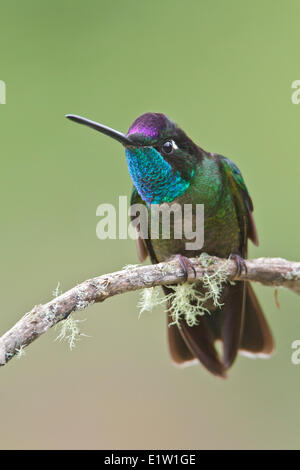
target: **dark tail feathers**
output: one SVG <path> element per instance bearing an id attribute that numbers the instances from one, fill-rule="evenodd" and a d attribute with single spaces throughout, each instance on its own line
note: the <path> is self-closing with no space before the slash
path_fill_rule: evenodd
<path id="1" fill-rule="evenodd" d="M 169 348 L 172 360 L 178 365 L 182 366 L 197 362 L 202 363 L 205 368 L 213 374 L 222 377 L 226 377 L 226 370 L 232 365 L 238 353 L 256 357 L 269 357 L 274 350 L 274 342 L 273 337 L 250 283 L 246 282 L 237 282 L 229 288 L 223 308 L 209 315 L 199 316 L 199 325 L 190 328 L 183 320 L 179 328 L 175 325 L 168 327 L 168 336 Z M 223 356 L 220 360 L 214 344 L 216 340 L 221 340 L 223 344 Z M 168 325 L 171 318 L 168 314 Z M 168 289 L 164 288 L 165 293 L 168 293 Z"/>

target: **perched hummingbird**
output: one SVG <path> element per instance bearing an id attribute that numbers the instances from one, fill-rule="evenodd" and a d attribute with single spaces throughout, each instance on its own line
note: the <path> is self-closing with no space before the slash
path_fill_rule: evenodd
<path id="1" fill-rule="evenodd" d="M 234 257 L 239 270 L 243 268 L 243 261 L 247 256 L 247 239 L 258 245 L 257 233 L 252 213 L 253 205 L 241 173 L 235 164 L 226 157 L 205 151 L 191 140 L 180 127 L 162 113 L 146 113 L 137 118 L 130 127 L 126 135 L 100 124 L 75 115 L 66 115 L 67 118 L 90 127 L 117 140 L 124 146 L 129 172 L 133 182 L 131 204 L 143 203 L 149 211 L 151 204 L 171 203 L 186 204 L 204 204 L 204 245 L 201 250 L 187 251 L 184 239 L 164 239 L 138 238 L 138 255 L 142 262 L 149 255 L 153 264 L 161 262 L 177 254 L 187 279 L 188 269 L 194 268 L 188 258 L 198 256 L 203 252 L 222 258 Z M 273 337 L 254 292 L 249 282 L 238 281 L 233 285 L 225 285 L 222 295 L 222 307 L 208 306 L 212 314 L 200 316 L 197 326 L 189 326 L 183 318 L 178 325 L 171 325 L 168 329 L 168 342 L 172 361 L 178 365 L 186 365 L 193 362 L 200 362 L 213 374 L 223 377 L 235 359 L 238 351 L 250 356 L 269 357 L 274 349 Z M 215 347 L 215 340 L 221 340 L 223 347 L 223 353 L 221 358 Z M 164 291 L 167 295 L 171 290 L 164 286 Z M 168 312 L 168 325 L 172 318 Z M 167 307 L 172 312 L 172 304 Z"/>

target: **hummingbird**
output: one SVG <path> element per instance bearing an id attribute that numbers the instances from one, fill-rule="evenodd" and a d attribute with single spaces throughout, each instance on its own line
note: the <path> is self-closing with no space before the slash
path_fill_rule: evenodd
<path id="1" fill-rule="evenodd" d="M 181 264 L 185 281 L 190 270 L 194 270 L 190 259 L 203 253 L 222 258 L 232 257 L 236 261 L 238 273 L 245 267 L 248 239 L 258 246 L 258 237 L 253 215 L 253 204 L 240 170 L 231 160 L 219 154 L 206 151 L 192 141 L 181 128 L 164 114 L 148 112 L 138 117 L 124 134 L 104 125 L 76 115 L 65 115 L 68 119 L 90 127 L 116 140 L 124 146 L 128 168 L 133 184 L 130 204 L 144 204 L 148 211 L 152 204 L 172 203 L 185 204 L 204 204 L 204 244 L 200 250 L 187 250 L 184 238 L 180 239 L 145 238 L 137 237 L 137 251 L 141 263 L 149 256 L 153 264 L 165 261 L 176 256 Z M 225 378 L 238 353 L 253 357 L 269 357 L 275 348 L 272 334 L 252 287 L 248 281 L 237 281 L 222 288 L 222 306 L 209 305 L 210 315 L 200 315 L 196 325 L 190 327 L 182 316 L 178 325 L 172 322 L 172 303 L 169 301 L 167 315 L 169 352 L 173 363 L 179 366 L 200 363 L 213 375 Z M 217 351 L 216 341 L 222 342 L 222 352 Z M 171 292 L 170 287 L 162 287 L 166 295 Z"/>

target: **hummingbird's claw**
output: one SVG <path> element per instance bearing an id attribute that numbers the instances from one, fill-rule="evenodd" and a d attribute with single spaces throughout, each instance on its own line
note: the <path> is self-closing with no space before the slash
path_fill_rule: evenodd
<path id="1" fill-rule="evenodd" d="M 183 270 L 184 276 L 184 281 L 185 283 L 188 279 L 188 268 L 189 268 L 193 271 L 195 279 L 197 276 L 197 274 L 195 268 L 193 264 L 188 257 L 186 257 L 180 254 L 175 255 L 175 256 L 178 260 Z"/>
<path id="2" fill-rule="evenodd" d="M 240 276 L 243 270 L 247 273 L 247 266 L 245 260 L 238 254 L 234 253 L 230 255 L 230 259 L 236 262 L 236 274 L 234 274 L 238 277 Z"/>

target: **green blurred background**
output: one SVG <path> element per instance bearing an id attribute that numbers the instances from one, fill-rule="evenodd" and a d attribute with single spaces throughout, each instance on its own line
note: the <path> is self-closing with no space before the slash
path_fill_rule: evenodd
<path id="1" fill-rule="evenodd" d="M 157 0 L 145 1 L 66 1 L 12 0 L 0 3 L 0 78 L 7 84 L 7 105 L 0 105 L 1 139 L 0 199 L 1 203 L 1 300 L 0 331 L 4 332 L 35 304 L 48 301 L 59 280 L 64 291 L 82 280 L 138 262 L 133 240 L 99 241 L 96 237 L 96 207 L 103 202 L 116 204 L 120 195 L 129 195 L 131 186 L 122 149 L 119 144 L 88 129 L 68 122 L 63 116 L 67 113 L 81 114 L 125 132 L 136 117 L 146 111 L 163 112 L 179 123 L 194 140 L 207 150 L 221 153 L 233 159 L 242 171 L 255 204 L 255 215 L 260 237 L 260 248 L 250 247 L 250 256 L 278 256 L 299 261 L 299 192 L 300 152 L 299 131 L 300 107 L 291 103 L 291 82 L 299 78 L 299 2 L 269 0 L 246 2 Z M 66 343 L 53 342 L 59 332 L 51 330 L 28 348 L 25 357 L 11 362 L 0 371 L 0 448 L 7 448 L 277 448 L 299 448 L 299 407 L 300 367 L 291 364 L 291 342 L 300 338 L 300 299 L 290 292 L 279 291 L 280 310 L 276 309 L 273 289 L 257 285 L 256 289 L 276 338 L 277 352 L 269 361 L 238 358 L 226 382 L 212 377 L 200 366 L 181 370 L 173 367 L 168 356 L 163 308 L 138 318 L 136 293 L 111 299 L 76 316 L 88 320 L 80 326 L 90 338 L 83 338 L 71 353 Z"/>

